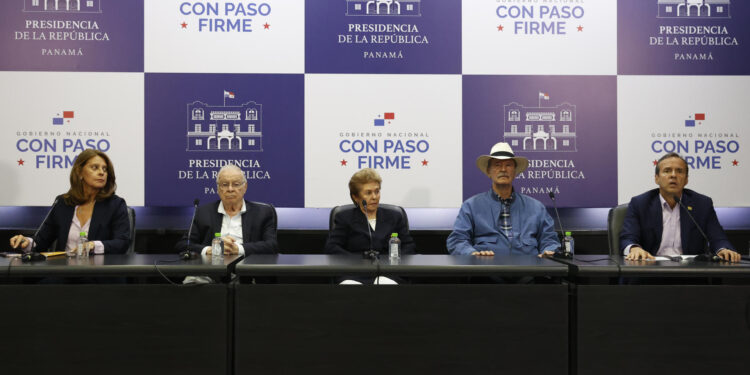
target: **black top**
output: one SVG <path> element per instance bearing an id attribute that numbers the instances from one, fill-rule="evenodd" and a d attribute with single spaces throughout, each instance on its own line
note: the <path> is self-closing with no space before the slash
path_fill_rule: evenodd
<path id="1" fill-rule="evenodd" d="M 73 257 L 59 256 L 52 257 L 43 261 L 23 262 L 15 257 L 10 270 L 2 260 L 7 258 L 0 258 L 0 264 L 5 267 L 0 275 L 14 277 L 50 277 L 62 279 L 66 278 L 89 277 L 137 277 L 142 276 L 157 277 L 161 274 L 173 277 L 182 277 L 190 275 L 204 275 L 214 277 L 226 277 L 233 269 L 234 263 L 243 258 L 237 255 L 226 255 L 220 264 L 216 264 L 214 259 L 209 256 L 204 256 L 189 260 L 183 260 L 174 254 L 112 254 L 108 255 L 92 255 L 86 259 L 77 259 Z"/>
<path id="2" fill-rule="evenodd" d="M 238 264 L 235 271 L 238 276 L 366 276 L 381 275 L 391 277 L 447 276 L 452 277 L 477 276 L 508 276 L 512 277 L 525 276 L 567 276 L 568 266 L 549 259 L 533 256 L 511 255 L 488 257 L 441 255 L 406 255 L 397 260 L 390 260 L 388 255 L 381 255 L 377 262 L 354 255 L 292 254 L 281 254 L 277 255 L 250 255 Z"/>
<path id="3" fill-rule="evenodd" d="M 87 235 L 88 241 L 101 241 L 104 246 L 104 253 L 126 253 L 131 242 L 130 233 L 130 224 L 127 212 L 127 206 L 125 200 L 115 194 L 110 197 L 95 203 Z M 41 228 L 37 237 L 36 251 L 47 251 L 54 241 L 57 241 L 54 251 L 65 251 L 71 224 L 75 211 L 75 207 L 66 204 L 62 196 L 58 196 L 57 203 L 53 206 L 48 219 Z"/>
<path id="4" fill-rule="evenodd" d="M 352 208 L 341 211 L 335 215 L 333 228 L 329 231 L 329 235 L 325 247 L 325 253 L 332 254 L 362 253 L 370 249 L 370 235 L 368 231 L 369 223 L 365 215 L 356 205 Z M 377 211 L 375 230 L 372 230 L 372 249 L 387 254 L 389 240 L 392 233 L 398 233 L 398 237 L 401 241 L 401 248 L 402 254 L 411 254 L 415 252 L 415 243 L 409 233 L 408 226 L 404 218 L 399 211 L 384 209 L 380 206 Z"/>

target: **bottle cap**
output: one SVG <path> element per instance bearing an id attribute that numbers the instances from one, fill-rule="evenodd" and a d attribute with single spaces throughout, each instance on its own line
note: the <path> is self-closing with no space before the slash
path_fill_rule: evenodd
<path id="1" fill-rule="evenodd" d="M 393 233 L 392 232 L 391 237 L 398 237 L 398 233 Z"/>
<path id="2" fill-rule="evenodd" d="M 87 233 L 83 231 L 82 231 L 78 234 L 82 237 L 86 237 L 87 235 Z"/>
<path id="3" fill-rule="evenodd" d="M 567 231 L 566 233 L 565 231 L 565 235 L 567 236 L 571 236 L 572 232 Z"/>
<path id="4" fill-rule="evenodd" d="M 216 234 L 215 232 L 215 237 L 221 237 L 221 233 L 217 232 Z"/>

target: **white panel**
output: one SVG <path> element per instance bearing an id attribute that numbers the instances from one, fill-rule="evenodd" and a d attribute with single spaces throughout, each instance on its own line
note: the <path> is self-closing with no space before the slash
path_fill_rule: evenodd
<path id="1" fill-rule="evenodd" d="M 743 157 L 749 153 L 743 149 L 745 139 L 750 138 L 750 132 L 742 110 L 747 104 L 747 88 L 750 84 L 750 77 L 654 76 L 620 76 L 618 80 L 618 141 L 619 203 L 626 203 L 634 196 L 658 187 L 654 181 L 654 162 L 669 151 L 676 151 L 694 164 L 689 169 L 689 181 L 686 187 L 712 197 L 716 206 L 750 206 L 750 197 L 747 193 L 747 168 L 750 159 Z M 705 120 L 696 120 L 696 113 L 705 115 Z M 686 121 L 697 121 L 694 127 L 686 126 Z"/>
<path id="2" fill-rule="evenodd" d="M 304 73 L 304 0 L 268 0 L 260 2 L 213 1 L 206 2 L 175 0 L 146 0 L 144 5 L 145 11 L 145 72 L 292 73 Z"/>
<path id="3" fill-rule="evenodd" d="M 326 207 L 350 203 L 348 182 L 352 174 L 361 168 L 370 166 L 369 161 L 378 158 L 403 161 L 408 159 L 408 168 L 403 165 L 376 168 L 383 178 L 381 202 L 410 207 L 458 207 L 461 201 L 461 77 L 457 75 L 397 75 L 307 75 L 305 85 L 305 203 L 306 207 Z M 394 148 L 384 149 L 387 141 L 412 141 L 424 151 L 402 152 Z M 361 152 L 345 151 L 357 148 L 351 144 L 369 141 L 378 148 Z M 376 118 L 385 120 L 382 127 L 374 126 Z M 385 118 L 385 113 L 394 113 L 394 119 L 389 122 Z M 424 145 L 430 145 L 426 151 Z"/>
<path id="4" fill-rule="evenodd" d="M 600 0 L 583 2 L 498 0 L 472 0 L 462 2 L 463 74 L 561 74 L 616 75 L 617 39 L 617 0 Z"/>
<path id="5" fill-rule="evenodd" d="M 116 172 L 117 194 L 125 198 L 128 205 L 144 205 L 144 127 L 144 86 L 143 73 L 96 73 L 0 72 L 0 107 L 4 118 L 0 128 L 0 173 L 4 178 L 0 205 L 43 206 L 50 205 L 55 196 L 68 191 L 70 167 L 76 155 L 86 148 L 97 148 L 105 151 L 112 161 Z M 64 118 L 64 111 L 72 111 L 73 118 Z M 55 117 L 62 119 L 62 125 L 53 125 Z"/>

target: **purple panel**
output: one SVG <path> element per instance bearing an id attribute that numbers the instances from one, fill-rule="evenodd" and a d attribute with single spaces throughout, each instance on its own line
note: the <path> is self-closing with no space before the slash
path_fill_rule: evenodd
<path id="1" fill-rule="evenodd" d="M 0 70 L 45 71 L 100 71 L 129 72 L 144 71 L 144 11 L 143 0 L 46 0 L 5 0 L 0 3 L 0 66 Z"/>
<path id="2" fill-rule="evenodd" d="M 461 74 L 461 4 L 459 0 L 411 0 L 389 1 L 345 0 L 314 0 L 306 2 L 305 43 L 306 73 L 412 73 Z"/>
<path id="3" fill-rule="evenodd" d="M 514 181 L 514 188 L 551 206 L 548 191 L 555 191 L 559 207 L 611 207 L 617 204 L 617 133 L 616 78 L 609 76 L 463 76 L 463 191 L 464 199 L 490 189 L 492 181 L 475 166 L 477 156 L 487 154 L 496 142 L 518 143 L 512 146 L 515 153 L 530 159 L 530 168 Z"/>
<path id="4" fill-rule="evenodd" d="M 145 130 L 145 200 L 147 206 L 189 206 L 195 197 L 206 203 L 218 198 L 214 174 L 228 161 L 241 167 L 248 175 L 247 199 L 266 202 L 283 207 L 302 207 L 304 196 L 304 84 L 303 75 L 150 74 L 146 75 Z M 224 90 L 235 93 L 235 98 L 224 98 Z"/>
<path id="5" fill-rule="evenodd" d="M 697 3 L 693 1 L 659 0 L 618 0 L 618 74 L 731 75 L 741 75 L 750 73 L 750 66 L 746 62 L 750 56 L 750 30 L 746 18 L 750 11 L 750 2 L 735 0 L 714 0 Z"/>

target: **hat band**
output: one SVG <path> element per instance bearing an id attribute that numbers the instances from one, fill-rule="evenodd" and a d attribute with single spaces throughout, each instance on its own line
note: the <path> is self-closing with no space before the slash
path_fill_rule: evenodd
<path id="1" fill-rule="evenodd" d="M 490 155 L 490 156 L 494 157 L 499 156 L 503 156 L 513 158 L 514 156 L 514 154 L 510 152 L 504 151 L 498 151 L 500 152 L 495 152 Z"/>

